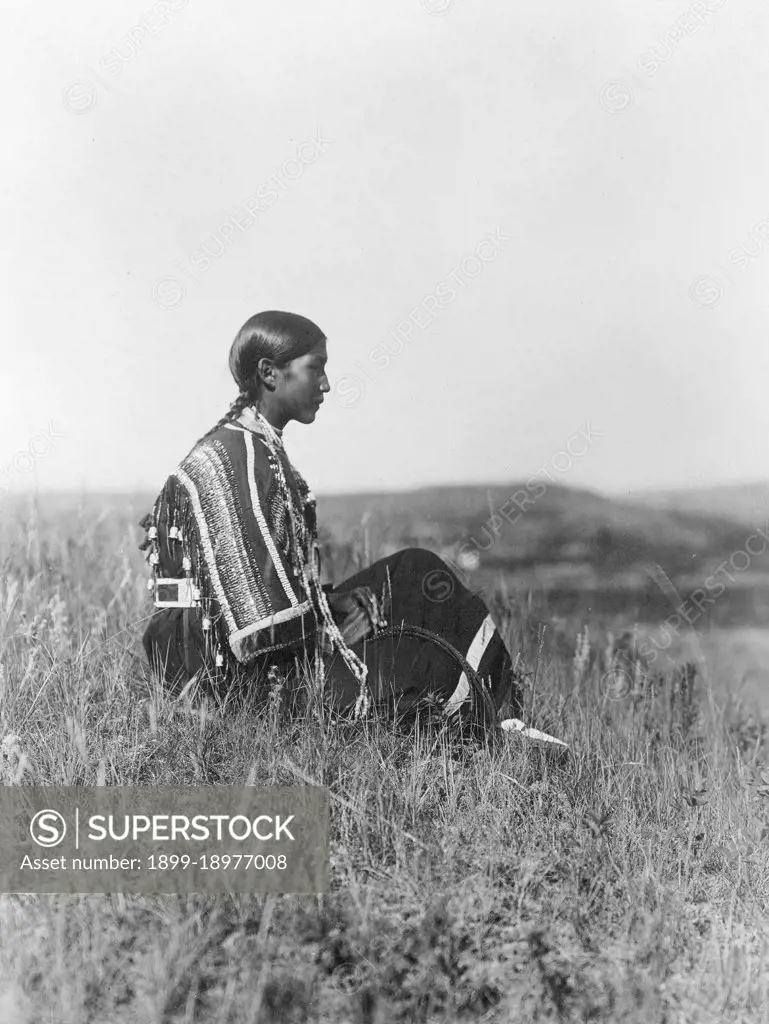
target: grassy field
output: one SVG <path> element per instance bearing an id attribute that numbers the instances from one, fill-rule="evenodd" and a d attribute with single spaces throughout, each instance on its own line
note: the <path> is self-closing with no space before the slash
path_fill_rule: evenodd
<path id="1" fill-rule="evenodd" d="M 126 501 L 53 510 L 31 507 L 0 517 L 0 625 L 0 778 L 5 785 L 290 785 L 306 775 L 332 792 L 331 890 L 319 896 L 0 896 L 0 1024 L 244 1024 L 259 1021 L 466 1021 L 733 1022 L 769 1020 L 769 780 L 766 726 L 756 711 L 730 695 L 710 671 L 705 678 L 687 668 L 652 677 L 631 656 L 618 667 L 609 639 L 597 623 L 568 648 L 582 620 L 556 633 L 526 602 L 498 594 L 493 609 L 514 653 L 521 652 L 528 673 L 526 721 L 570 742 L 572 761 L 559 766 L 512 735 L 493 747 L 456 747 L 436 732 L 406 736 L 381 721 L 332 729 L 315 720 L 287 722 L 278 706 L 259 714 L 252 705 L 224 709 L 172 699 L 144 679 L 139 636 L 151 608 L 136 523 L 146 506 Z"/>

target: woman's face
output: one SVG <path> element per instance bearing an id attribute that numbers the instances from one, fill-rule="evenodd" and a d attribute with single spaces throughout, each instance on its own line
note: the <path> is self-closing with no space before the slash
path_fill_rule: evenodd
<path id="1" fill-rule="evenodd" d="M 331 390 L 325 371 L 327 356 L 326 342 L 322 341 L 309 352 L 276 369 L 276 388 L 274 394 L 282 418 L 286 422 L 293 420 L 308 424 L 313 422 L 326 393 Z"/>

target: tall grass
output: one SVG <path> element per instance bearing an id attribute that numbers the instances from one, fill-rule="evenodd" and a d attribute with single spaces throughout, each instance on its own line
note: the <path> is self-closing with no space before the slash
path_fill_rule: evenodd
<path id="1" fill-rule="evenodd" d="M 569 764 L 557 764 L 513 734 L 497 745 L 460 746 L 436 730 L 401 731 L 378 720 L 340 728 L 312 715 L 289 721 L 278 701 L 224 706 L 173 698 L 144 675 L 139 639 L 149 607 L 134 508 L 97 517 L 86 505 L 65 515 L 5 518 L 0 581 L 0 781 L 7 785 L 286 785 L 309 780 L 328 786 L 332 797 L 331 889 L 316 896 L 0 896 L 0 1024 L 157 1022 L 362 1021 L 755 1021 L 768 1019 L 769 985 L 767 930 L 769 795 L 765 726 L 754 713 L 705 686 L 689 667 L 667 677 L 650 677 L 636 666 L 628 693 L 612 683 L 613 653 L 593 625 L 568 656 L 550 647 L 540 625 L 527 620 L 527 610 L 501 595 L 494 611 L 528 670 L 527 722 L 566 739 L 573 752 Z"/>

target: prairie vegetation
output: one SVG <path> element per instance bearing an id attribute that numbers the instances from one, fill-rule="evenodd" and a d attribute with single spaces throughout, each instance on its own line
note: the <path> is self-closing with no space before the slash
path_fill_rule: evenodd
<path id="1" fill-rule="evenodd" d="M 0 1023 L 157 1024 L 301 1021 L 421 1022 L 444 1021 L 691 1021 L 697 1024 L 766 1020 L 769 1001 L 767 901 L 769 897 L 767 729 L 759 714 L 688 665 L 664 675 L 648 672 L 631 642 L 612 642 L 602 625 L 576 616 L 557 635 L 531 602 L 498 591 L 492 609 L 527 674 L 527 723 L 565 739 L 573 750 L 569 764 L 556 763 L 512 734 L 493 746 L 458 745 L 434 730 L 404 734 L 385 721 L 332 727 L 317 718 L 287 721 L 278 700 L 221 707 L 169 697 L 145 674 L 139 637 L 151 608 L 136 524 L 144 503 L 84 501 L 69 508 L 21 505 L 0 517 L 0 775 L 4 785 L 289 785 L 309 778 L 331 789 L 331 888 L 318 896 L 0 895 Z"/>

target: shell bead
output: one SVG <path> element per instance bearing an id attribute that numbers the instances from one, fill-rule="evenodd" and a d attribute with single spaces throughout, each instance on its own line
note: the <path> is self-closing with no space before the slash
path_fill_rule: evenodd
<path id="1" fill-rule="evenodd" d="M 158 553 L 154 552 L 150 554 L 149 560 L 150 564 L 155 565 L 159 564 L 159 557 Z"/>
<path id="2" fill-rule="evenodd" d="M 169 538 L 177 538 L 179 533 L 178 527 L 175 526 L 171 526 L 168 533 Z"/>
<path id="3" fill-rule="evenodd" d="M 149 591 L 153 590 L 155 584 L 153 579 L 148 579 L 147 582 L 146 587 L 147 585 L 147 590 Z"/>
<path id="4" fill-rule="evenodd" d="M 210 630 L 211 626 L 211 618 L 205 617 L 202 621 L 202 630 L 206 631 Z"/>
<path id="5" fill-rule="evenodd" d="M 185 556 L 182 561 L 182 566 L 183 570 L 188 571 L 191 569 L 191 561 L 189 557 Z"/>
<path id="6" fill-rule="evenodd" d="M 158 538 L 158 532 L 157 527 L 153 526 L 148 529 L 148 537 L 150 540 Z"/>
<path id="7" fill-rule="evenodd" d="M 217 667 L 223 666 L 224 662 L 224 658 L 221 653 L 217 653 L 215 661 Z"/>

